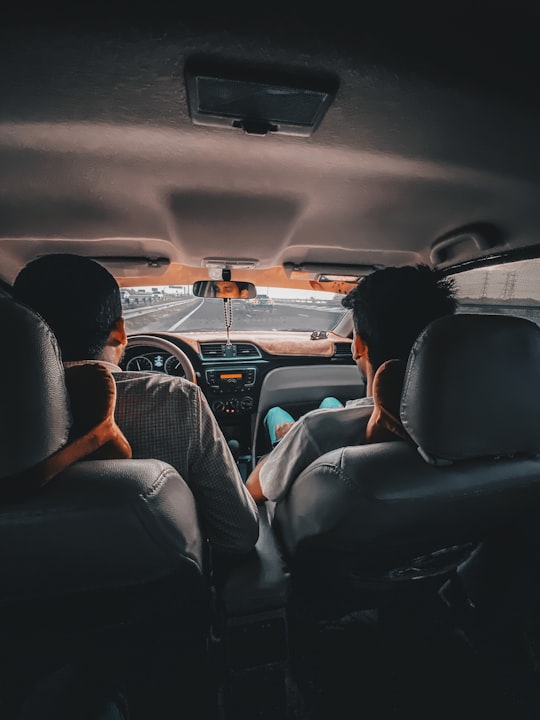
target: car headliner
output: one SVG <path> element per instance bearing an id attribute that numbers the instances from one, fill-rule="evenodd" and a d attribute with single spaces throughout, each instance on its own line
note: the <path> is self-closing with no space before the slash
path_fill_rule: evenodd
<path id="1" fill-rule="evenodd" d="M 283 268 L 393 265 L 420 262 L 447 267 L 524 248 L 535 254 L 540 216 L 540 108 L 537 87 L 537 13 L 530 7 L 526 16 L 514 3 L 514 15 L 495 4 L 458 4 L 437 14 L 419 6 L 414 13 L 385 2 L 375 11 L 363 5 L 360 21 L 338 2 L 331 17 L 320 10 L 303 14 L 209 12 L 174 14 L 169 6 L 157 3 L 153 12 L 136 5 L 129 19 L 98 13 L 91 24 L 49 12 L 46 22 L 11 19 L 1 31 L 0 168 L 0 278 L 11 283 L 23 263 L 44 252 L 73 251 L 99 258 L 118 257 L 110 266 L 124 285 L 187 282 L 207 277 L 202 258 L 254 259 L 256 271 L 234 270 L 233 278 L 259 283 L 305 286 L 307 274 L 294 281 Z M 184 82 L 184 63 L 197 55 L 219 64 L 233 61 L 248 68 L 332 75 L 340 87 L 313 136 L 249 135 L 239 130 L 193 125 Z M 145 258 L 166 257 L 173 264 L 151 269 Z"/>

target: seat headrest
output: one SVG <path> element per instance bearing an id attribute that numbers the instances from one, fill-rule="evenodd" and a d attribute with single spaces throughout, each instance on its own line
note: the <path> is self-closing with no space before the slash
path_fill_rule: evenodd
<path id="1" fill-rule="evenodd" d="M 28 308 L 9 299 L 0 299 L 0 315 L 3 337 L 3 350 L 0 354 L 1 409 L 0 418 L 0 479 L 21 473 L 45 459 L 66 444 L 71 426 L 71 416 L 61 357 L 55 337 L 41 317 Z"/>
<path id="2" fill-rule="evenodd" d="M 409 356 L 401 401 L 400 415 L 403 425 L 425 459 L 436 463 L 465 459 L 540 453 L 540 328 L 533 322 L 513 316 L 459 314 L 435 320 L 420 334 Z"/>
<path id="3" fill-rule="evenodd" d="M 0 422 L 0 500 L 16 499 L 42 486 L 72 464 L 82 459 L 119 459 L 131 457 L 131 447 L 115 422 L 116 385 L 113 376 L 105 366 L 98 364 L 83 364 L 64 369 L 56 339 L 41 317 L 28 308 L 10 300 L 0 300 L 0 313 L 10 352 L 6 351 L 0 357 L 0 370 L 4 402 Z"/>

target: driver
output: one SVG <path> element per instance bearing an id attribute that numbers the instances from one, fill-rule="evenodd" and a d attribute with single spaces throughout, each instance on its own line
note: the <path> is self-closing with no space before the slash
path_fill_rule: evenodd
<path id="1" fill-rule="evenodd" d="M 246 288 L 241 289 L 240 283 L 233 281 L 228 281 L 222 280 L 213 282 L 215 294 L 215 298 L 233 299 L 248 298 L 249 294 L 248 289 Z"/>
<path id="2" fill-rule="evenodd" d="M 52 254 L 34 260 L 21 270 L 14 283 L 13 297 L 40 313 L 57 337 L 65 365 L 93 362 L 102 363 L 111 370 L 116 381 L 117 393 L 115 419 L 131 446 L 134 458 L 154 458 L 167 462 L 177 470 L 189 486 L 196 500 L 204 534 L 215 547 L 226 552 L 245 553 L 253 547 L 258 537 L 258 513 L 256 505 L 245 487 L 226 441 L 199 387 L 183 378 L 157 373 L 123 372 L 119 366 L 127 341 L 119 287 L 114 277 L 100 264 L 88 258 L 70 254 Z"/>

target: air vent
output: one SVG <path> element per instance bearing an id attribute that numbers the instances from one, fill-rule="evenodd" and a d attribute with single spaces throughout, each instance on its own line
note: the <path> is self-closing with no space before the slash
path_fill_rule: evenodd
<path id="1" fill-rule="evenodd" d="M 228 346 L 224 343 L 201 343 L 201 357 L 204 359 L 218 359 L 245 358 L 262 357 L 257 347 L 249 343 L 241 343 Z"/>
<path id="2" fill-rule="evenodd" d="M 261 354 L 258 349 L 254 345 L 246 343 L 240 343 L 236 346 L 237 348 L 237 357 L 261 357 Z"/>
<path id="3" fill-rule="evenodd" d="M 201 356 L 208 359 L 221 358 L 225 356 L 225 344 L 219 343 L 201 343 Z"/>
<path id="4" fill-rule="evenodd" d="M 334 357 L 346 357 L 351 358 L 351 342 L 338 342 L 334 344 Z"/>

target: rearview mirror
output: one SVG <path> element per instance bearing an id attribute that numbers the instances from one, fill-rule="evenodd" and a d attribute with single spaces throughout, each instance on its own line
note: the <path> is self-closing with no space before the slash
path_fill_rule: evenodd
<path id="1" fill-rule="evenodd" d="M 256 297 L 257 292 L 254 284 L 247 282 L 240 282 L 225 280 L 212 280 L 210 281 L 202 280 L 196 281 L 193 285 L 193 294 L 198 297 L 211 298 L 236 299 L 250 299 Z"/>

